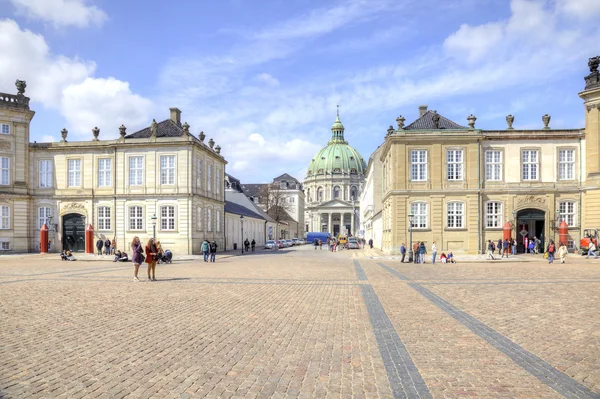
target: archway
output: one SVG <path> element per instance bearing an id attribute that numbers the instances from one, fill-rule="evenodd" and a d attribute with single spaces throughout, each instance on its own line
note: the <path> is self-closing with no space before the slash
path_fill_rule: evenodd
<path id="1" fill-rule="evenodd" d="M 518 252 L 526 252 L 525 244 L 526 240 L 528 242 L 535 237 L 541 241 L 541 251 L 545 246 L 546 237 L 545 234 L 545 212 L 541 210 L 532 208 L 526 208 L 528 209 L 523 209 L 518 212 L 516 220 L 518 245 L 517 248 Z"/>
<path id="2" fill-rule="evenodd" d="M 83 215 L 76 213 L 67 214 L 62 216 L 62 237 L 63 249 L 73 252 L 81 252 L 85 251 L 85 225 Z"/>

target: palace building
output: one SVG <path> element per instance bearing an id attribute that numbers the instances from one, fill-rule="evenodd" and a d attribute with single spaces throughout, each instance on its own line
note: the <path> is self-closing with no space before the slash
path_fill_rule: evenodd
<path id="1" fill-rule="evenodd" d="M 404 117 L 397 117 L 397 129 L 391 126 L 380 149 L 376 152 L 381 171 L 382 191 L 380 199 L 382 220 L 382 250 L 396 254 L 402 242 L 409 243 L 412 218 L 412 241 L 424 241 L 428 249 L 434 240 L 440 251 L 464 251 L 470 253 L 485 252 L 487 241 L 502 238 L 504 227 L 509 226 L 522 251 L 524 238 L 539 237 L 546 246 L 550 239 L 558 238 L 557 228 L 563 220 L 568 224 L 569 248 L 575 250 L 585 229 L 600 229 L 600 91 L 599 56 L 589 60 L 590 74 L 585 77 L 586 87 L 579 95 L 584 100 L 585 128 L 551 129 L 549 115 L 542 116 L 540 129 L 522 130 L 512 126 L 516 119 L 511 115 L 506 116 L 507 128 L 502 130 L 485 130 L 475 127 L 476 117 L 471 114 L 467 119 L 467 126 L 463 126 L 422 105 L 418 119 L 406 126 Z"/>
<path id="2" fill-rule="evenodd" d="M 164 249 L 171 249 L 176 255 L 201 253 L 200 246 L 203 239 L 214 240 L 224 249 L 224 178 L 226 162 L 212 138 L 206 144 L 204 132 L 197 137 L 191 134 L 187 123 L 181 123 L 181 110 L 170 108 L 170 118 L 128 135 L 124 125 L 119 128 L 120 138 L 112 140 L 101 140 L 99 127 L 94 128 L 89 141 L 69 141 L 67 129 L 62 129 L 62 141 L 47 143 L 29 143 L 29 125 L 35 113 L 29 107 L 29 98 L 25 97 L 25 81 L 17 81 L 18 95 L 0 93 L 0 251 L 19 252 L 39 252 L 40 229 L 45 223 L 49 228 L 49 239 L 53 253 L 62 250 L 83 251 L 85 246 L 85 228 L 91 225 L 95 231 L 95 239 L 116 239 L 118 249 L 128 251 L 133 236 L 139 236 L 143 243 L 155 234 Z"/>

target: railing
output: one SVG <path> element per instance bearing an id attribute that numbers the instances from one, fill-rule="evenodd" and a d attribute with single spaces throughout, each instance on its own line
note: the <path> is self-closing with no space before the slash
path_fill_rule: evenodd
<path id="1" fill-rule="evenodd" d="M 4 93 L 0 93 L 0 104 L 15 107 L 29 108 L 29 103 L 30 99 L 22 94 L 15 95 Z"/>

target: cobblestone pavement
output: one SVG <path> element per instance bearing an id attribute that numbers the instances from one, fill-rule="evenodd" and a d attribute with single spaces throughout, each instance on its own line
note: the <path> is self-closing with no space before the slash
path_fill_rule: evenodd
<path id="1" fill-rule="evenodd" d="M 300 398 L 600 398 L 600 262 L 570 256 L 568 264 L 494 262 L 445 265 L 402 264 L 393 259 L 372 259 L 359 251 L 332 253 L 308 247 L 225 258 L 213 264 L 193 260 L 158 266 L 156 282 L 132 283 L 132 265 L 99 261 L 60 262 L 46 256 L 5 256 L 0 258 L 0 398 L 44 397 L 49 398 L 192 398 L 197 397 Z"/>

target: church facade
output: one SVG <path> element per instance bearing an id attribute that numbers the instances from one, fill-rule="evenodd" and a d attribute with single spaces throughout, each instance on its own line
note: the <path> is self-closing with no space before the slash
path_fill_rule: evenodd
<path id="1" fill-rule="evenodd" d="M 113 140 L 101 140 L 99 128 L 93 128 L 89 141 L 69 141 L 67 131 L 63 128 L 61 142 L 43 143 L 29 143 L 29 124 L 34 115 L 24 94 L 24 82 L 18 81 L 19 94 L 15 95 L 0 93 L 0 174 L 0 251 L 13 252 L 39 252 L 39 232 L 42 225 L 48 225 L 51 251 L 56 252 L 66 249 L 81 253 L 85 247 L 85 229 L 91 225 L 95 232 L 95 238 L 116 240 L 118 249 L 127 250 L 134 236 L 139 236 L 143 243 L 155 234 L 165 249 L 170 249 L 176 254 L 199 254 L 202 239 L 215 240 L 224 249 L 224 177 L 226 162 L 212 139 L 206 144 L 203 132 L 198 138 L 191 134 L 187 123 L 181 124 L 179 108 L 170 108 L 170 118 L 132 134 L 127 134 L 125 125 L 119 128 L 120 138 Z"/>
<path id="2" fill-rule="evenodd" d="M 519 252 L 523 250 L 525 238 L 539 237 L 546 246 L 550 239 L 558 239 L 558 227 L 563 220 L 568 224 L 568 246 L 573 251 L 578 248 L 580 239 L 585 229 L 600 229 L 600 90 L 599 57 L 590 60 L 590 75 L 586 76 L 585 90 L 578 95 L 584 100 L 585 128 L 555 129 L 550 128 L 551 116 L 541 116 L 540 129 L 522 130 L 512 126 L 516 119 L 511 115 L 506 116 L 507 128 L 503 130 L 483 130 L 475 127 L 476 116 L 467 117 L 468 126 L 462 126 L 423 106 L 418 119 L 405 127 L 403 117 L 397 118 L 397 129 L 391 126 L 378 154 L 382 172 L 382 250 L 396 254 L 402 243 L 409 243 L 412 229 L 412 242 L 424 242 L 428 248 L 435 242 L 440 251 L 484 253 L 488 240 L 499 241 L 506 227 L 511 229 L 511 236 L 517 239 Z"/>

